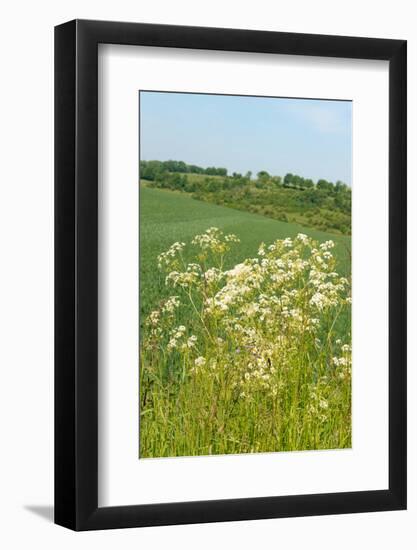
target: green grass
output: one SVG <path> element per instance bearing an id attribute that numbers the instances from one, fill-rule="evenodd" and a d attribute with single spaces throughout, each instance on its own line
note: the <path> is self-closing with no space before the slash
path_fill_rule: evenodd
<path id="1" fill-rule="evenodd" d="M 164 276 L 158 272 L 156 259 L 159 254 L 164 251 L 175 241 L 185 241 L 213 226 L 217 227 L 227 233 L 235 233 L 241 240 L 240 245 L 232 252 L 228 261 L 230 267 L 249 257 L 255 257 L 260 243 L 264 242 L 268 244 L 280 238 L 294 237 L 299 233 L 303 233 L 316 240 L 323 242 L 330 239 L 336 243 L 335 253 L 338 259 L 338 270 L 343 275 L 350 276 L 350 254 L 351 238 L 347 236 L 340 236 L 318 231 L 295 224 L 282 222 L 258 215 L 195 200 L 183 193 L 140 186 L 140 253 L 141 267 L 140 271 L 141 283 L 141 323 L 155 305 L 164 297 L 170 295 L 164 283 Z"/>
<path id="2" fill-rule="evenodd" d="M 204 304 L 218 292 L 220 287 L 211 287 L 202 282 L 190 288 L 170 287 L 165 282 L 166 274 L 158 270 L 157 257 L 175 242 L 186 242 L 186 246 L 167 268 L 168 272 L 185 271 L 190 263 L 204 267 L 204 271 L 214 266 L 229 269 L 249 258 L 256 257 L 260 243 L 270 244 L 280 239 L 295 238 L 300 232 L 319 242 L 334 240 L 333 258 L 323 272 L 337 272 L 350 280 L 350 237 L 332 235 L 250 213 L 195 200 L 183 193 L 141 186 L 140 199 L 140 309 L 141 313 L 140 386 L 140 458 L 343 448 L 351 447 L 350 308 L 348 301 L 341 294 L 336 305 L 320 310 L 311 305 L 311 297 L 316 291 L 303 275 L 294 277 L 277 290 L 271 282 L 252 289 L 245 305 L 258 304 L 261 296 L 282 296 L 285 291 L 290 293 L 288 310 L 301 312 L 298 318 L 285 317 L 282 306 L 269 306 L 266 321 L 234 306 L 223 312 L 211 314 Z M 187 246 L 191 239 L 214 226 L 226 234 L 233 233 L 240 239 L 224 257 Z M 318 245 L 311 242 L 308 254 L 299 243 L 299 258 L 307 258 L 312 268 L 321 271 L 321 264 L 315 263 L 311 250 Z M 163 313 L 164 299 L 177 294 L 181 304 L 171 313 Z M 283 244 L 281 250 L 269 253 L 272 261 L 286 258 L 286 250 Z M 319 326 L 311 332 L 307 327 L 314 317 L 320 317 Z M 155 325 L 149 324 L 149 313 L 155 310 L 159 311 Z M 291 273 L 294 256 L 289 256 L 285 273 Z M 190 348 L 184 346 L 191 336 L 197 343 Z M 170 342 L 177 331 L 177 343 L 170 349 Z M 248 338 L 245 329 L 257 334 Z M 237 284 L 246 285 L 245 277 Z M 334 357 L 345 364 L 335 363 Z"/>

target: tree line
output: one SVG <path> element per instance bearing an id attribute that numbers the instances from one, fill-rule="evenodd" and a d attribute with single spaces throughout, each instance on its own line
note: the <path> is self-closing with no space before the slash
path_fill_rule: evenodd
<path id="1" fill-rule="evenodd" d="M 141 161 L 140 166 L 141 178 L 151 180 L 155 180 L 158 175 L 166 173 L 201 174 L 217 176 L 227 176 L 227 169 L 220 167 L 213 167 L 203 168 L 199 166 L 187 164 L 182 161 L 169 160 L 165 161 L 152 160 L 150 161 Z"/>
<path id="2" fill-rule="evenodd" d="M 254 178 L 250 171 L 243 175 L 235 172 L 228 176 L 226 168 L 202 168 L 179 161 L 140 161 L 140 177 L 151 186 L 189 193 L 196 199 L 257 213 L 280 220 L 298 223 L 326 231 L 331 231 L 344 234 L 351 234 L 351 188 L 341 181 L 334 183 L 321 178 L 315 183 L 310 179 L 289 173 L 283 177 L 270 175 L 267 171 L 259 171 Z"/>

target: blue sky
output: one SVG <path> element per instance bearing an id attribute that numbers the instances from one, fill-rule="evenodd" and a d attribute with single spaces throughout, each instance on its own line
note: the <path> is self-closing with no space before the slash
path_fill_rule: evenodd
<path id="1" fill-rule="evenodd" d="M 142 160 L 181 160 L 204 167 L 211 166 L 226 167 L 230 174 L 234 171 L 244 173 L 250 170 L 254 174 L 263 169 L 274 175 L 284 175 L 288 172 L 316 180 L 323 178 L 334 182 L 340 180 L 351 185 L 351 124 L 352 102 L 340 101 L 232 96 L 154 92 L 140 92 L 140 147 Z"/>

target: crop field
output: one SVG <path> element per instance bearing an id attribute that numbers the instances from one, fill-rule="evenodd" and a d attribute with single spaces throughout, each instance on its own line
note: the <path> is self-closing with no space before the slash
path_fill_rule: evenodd
<path id="1" fill-rule="evenodd" d="M 155 457 L 344 448 L 351 447 L 350 308 L 350 237 L 325 233 L 258 215 L 196 200 L 183 193 L 141 185 L 140 200 L 140 458 Z"/>

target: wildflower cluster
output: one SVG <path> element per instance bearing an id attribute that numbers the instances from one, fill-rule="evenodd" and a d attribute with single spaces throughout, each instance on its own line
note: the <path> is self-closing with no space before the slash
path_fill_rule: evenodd
<path id="1" fill-rule="evenodd" d="M 170 324 L 174 318 L 176 309 L 180 306 L 180 301 L 178 296 L 172 296 L 161 303 L 159 308 L 151 312 L 148 318 L 147 323 L 149 330 L 150 341 L 163 337 L 163 332 L 164 324 Z"/>
<path id="2" fill-rule="evenodd" d="M 217 228 L 211 226 L 204 234 L 196 235 L 192 241 L 192 244 L 196 245 L 203 251 L 209 251 L 215 254 L 222 255 L 229 250 L 231 244 L 240 242 L 236 235 L 232 234 L 225 235 Z"/>
<path id="3" fill-rule="evenodd" d="M 337 393 L 330 395 L 324 391 L 329 379 L 340 384 L 350 379 L 351 359 L 350 334 L 346 334 L 345 341 L 336 342 L 332 331 L 341 313 L 350 308 L 350 282 L 337 273 L 332 240 L 320 244 L 302 233 L 293 238 L 280 239 L 268 245 L 261 243 L 256 257 L 249 258 L 229 269 L 225 268 L 227 252 L 240 240 L 235 236 L 212 227 L 202 234 L 195 236 L 189 245 L 178 241 L 158 257 L 158 267 L 165 275 L 165 284 L 177 292 L 148 316 L 145 346 L 158 348 L 164 357 L 171 357 L 170 364 L 178 364 L 189 378 L 210 377 L 214 385 L 227 382 L 233 400 L 253 400 L 260 394 L 269 399 L 279 401 L 286 392 L 294 374 L 303 371 L 303 383 L 297 390 L 305 403 L 308 416 L 314 415 L 323 420 L 330 411 L 329 403 Z M 188 312 L 189 324 L 176 326 L 175 312 L 180 306 Z M 192 262 L 186 262 L 183 258 L 192 256 Z"/>

